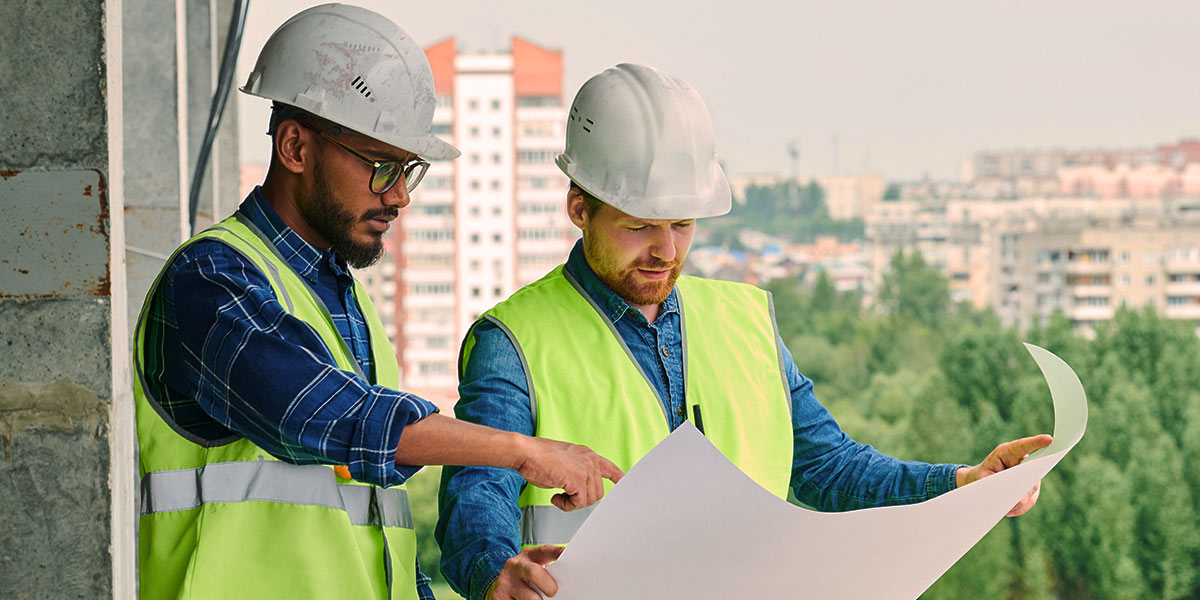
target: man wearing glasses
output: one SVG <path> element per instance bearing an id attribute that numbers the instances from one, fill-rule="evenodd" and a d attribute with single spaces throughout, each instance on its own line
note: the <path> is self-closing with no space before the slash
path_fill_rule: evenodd
<path id="1" fill-rule="evenodd" d="M 383 237 L 429 166 L 425 159 L 457 158 L 458 150 L 429 133 L 435 104 L 431 70 L 422 50 L 405 32 L 380 14 L 346 5 L 323 5 L 299 13 L 272 34 L 242 92 L 274 100 L 270 129 L 273 153 L 265 183 L 250 194 L 234 214 L 185 243 L 171 257 L 149 293 L 137 326 L 134 352 L 136 408 L 142 482 L 139 537 L 140 591 L 145 598 L 433 598 L 416 562 L 415 539 L 404 481 L 425 464 L 487 465 L 511 468 L 536 485 L 563 490 L 553 502 L 567 511 L 589 505 L 603 494 L 602 477 L 619 480 L 620 470 L 584 446 L 517 435 L 442 417 L 430 403 L 399 390 L 399 369 L 379 317 L 349 268 L 369 266 L 382 255 Z"/>

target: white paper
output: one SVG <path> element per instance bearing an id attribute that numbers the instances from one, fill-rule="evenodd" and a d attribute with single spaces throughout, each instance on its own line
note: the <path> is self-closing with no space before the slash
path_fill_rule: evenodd
<path id="1" fill-rule="evenodd" d="M 1054 443 L 1016 466 L 920 504 L 836 513 L 820 513 L 793 506 L 766 491 L 735 467 L 690 424 L 679 428 L 648 453 L 594 509 L 559 560 L 548 568 L 560 586 L 556 600 L 788 598 L 915 599 L 975 544 L 1082 438 L 1087 418 L 1086 396 L 1076 375 L 1066 363 L 1045 349 L 1026 344 L 1050 386 L 1055 412 Z"/>

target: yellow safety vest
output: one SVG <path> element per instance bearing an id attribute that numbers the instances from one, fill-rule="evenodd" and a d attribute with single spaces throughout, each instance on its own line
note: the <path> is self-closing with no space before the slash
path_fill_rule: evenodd
<path id="1" fill-rule="evenodd" d="M 595 306 L 573 277 L 560 266 L 538 281 L 524 287 L 481 317 L 502 329 L 515 346 L 526 371 L 536 436 L 585 444 L 626 471 L 670 432 L 664 404 L 604 312 Z M 786 497 L 793 453 L 790 392 L 784 372 L 769 293 L 748 285 L 681 276 L 676 285 L 680 302 L 685 391 L 688 415 L 693 421 L 698 412 L 706 436 L 725 456 L 766 489 L 780 497 Z M 549 502 L 555 492 L 526 485 L 520 497 L 522 544 L 567 543 L 590 511 L 562 512 Z M 470 334 L 464 345 L 460 367 L 464 367 L 474 344 Z"/>
<path id="2" fill-rule="evenodd" d="M 415 600 L 415 534 L 406 490 L 401 486 L 385 489 L 339 477 L 331 467 L 319 465 L 300 466 L 281 462 L 243 437 L 206 442 L 177 427 L 146 390 L 142 361 L 146 316 L 158 283 L 156 278 L 139 319 L 134 347 L 136 415 L 140 455 L 141 511 L 139 534 L 140 593 L 143 598 L 215 599 L 242 598 L 388 598 Z M 187 241 L 175 254 L 198 240 L 217 240 L 235 249 L 268 277 L 275 295 L 288 313 L 314 327 L 342 370 L 363 373 L 334 326 L 325 305 L 248 219 L 235 214 Z M 365 290 L 356 281 L 354 292 L 368 326 L 375 367 L 374 382 L 395 389 L 399 384 L 399 367 L 379 318 Z"/>

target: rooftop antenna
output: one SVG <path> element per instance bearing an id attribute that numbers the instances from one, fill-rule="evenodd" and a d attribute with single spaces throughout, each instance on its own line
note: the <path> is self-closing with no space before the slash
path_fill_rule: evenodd
<path id="1" fill-rule="evenodd" d="M 798 165 L 801 154 L 799 143 L 797 139 L 793 138 L 787 143 L 787 151 L 791 161 L 791 179 L 794 181 L 798 181 Z"/>

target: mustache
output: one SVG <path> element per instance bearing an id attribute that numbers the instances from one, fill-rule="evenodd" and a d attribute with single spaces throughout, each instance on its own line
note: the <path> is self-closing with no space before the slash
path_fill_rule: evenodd
<path id="1" fill-rule="evenodd" d="M 374 219 L 382 218 L 392 220 L 398 217 L 399 213 L 399 209 L 394 207 L 389 207 L 387 208 L 375 209 L 367 212 L 362 216 L 361 221 L 368 221 Z"/>
<path id="2" fill-rule="evenodd" d="M 659 270 L 674 269 L 680 265 L 680 261 L 672 261 L 670 262 L 653 259 L 648 261 L 637 262 L 632 266 L 636 269 L 646 269 Z"/>

